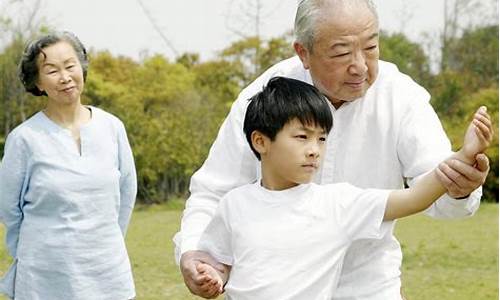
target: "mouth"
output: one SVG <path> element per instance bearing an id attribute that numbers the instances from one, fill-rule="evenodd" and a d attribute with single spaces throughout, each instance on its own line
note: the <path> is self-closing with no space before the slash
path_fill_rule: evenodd
<path id="1" fill-rule="evenodd" d="M 68 93 L 73 91 L 75 88 L 75 86 L 70 86 L 72 87 L 68 87 L 60 90 L 62 92 Z"/>
<path id="2" fill-rule="evenodd" d="M 355 89 L 360 88 L 363 86 L 366 81 L 366 79 L 362 79 L 364 80 L 349 81 L 344 83 L 348 86 Z"/>
<path id="3" fill-rule="evenodd" d="M 309 170 L 314 171 L 318 169 L 319 165 L 318 163 L 305 163 L 307 164 L 302 164 L 302 167 L 306 169 L 307 170 Z"/>

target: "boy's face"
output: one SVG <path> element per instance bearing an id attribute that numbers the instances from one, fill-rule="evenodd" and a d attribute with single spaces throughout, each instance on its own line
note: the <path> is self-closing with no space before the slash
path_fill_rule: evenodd
<path id="1" fill-rule="evenodd" d="M 271 141 L 268 137 L 263 137 L 264 140 L 261 154 L 263 182 L 264 187 L 274 190 L 280 190 L 289 188 L 304 183 L 309 183 L 313 178 L 320 165 L 325 149 L 327 134 L 323 129 L 314 125 L 304 125 L 298 119 L 294 119 L 288 122 L 276 136 L 275 140 Z"/>

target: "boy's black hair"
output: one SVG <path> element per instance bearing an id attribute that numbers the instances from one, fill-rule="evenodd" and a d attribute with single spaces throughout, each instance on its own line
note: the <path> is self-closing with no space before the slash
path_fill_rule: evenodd
<path id="1" fill-rule="evenodd" d="M 315 87 L 307 83 L 298 80 L 282 77 L 274 77 L 268 83 L 263 90 L 249 99 L 250 102 L 246 112 L 243 129 L 247 140 L 252 150 L 260 161 L 260 154 L 254 149 L 251 139 L 251 135 L 253 131 L 258 131 L 270 138 L 273 141 L 280 130 L 290 121 L 297 118 L 303 125 L 315 125 L 324 129 L 327 133 L 331 130 L 333 123 L 332 115 L 325 96 Z"/>

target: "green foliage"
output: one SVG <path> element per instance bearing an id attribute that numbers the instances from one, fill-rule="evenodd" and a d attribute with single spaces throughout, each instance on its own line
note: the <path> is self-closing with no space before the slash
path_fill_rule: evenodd
<path id="1" fill-rule="evenodd" d="M 222 51 L 220 57 L 225 60 L 231 62 L 239 72 L 240 76 L 240 86 L 243 87 L 247 85 L 268 68 L 274 64 L 282 60 L 293 56 L 294 52 L 291 40 L 292 36 L 290 32 L 280 37 L 264 41 L 257 37 L 251 37 L 240 40 L 233 43 L 228 47 Z"/>
<path id="2" fill-rule="evenodd" d="M 90 67 L 82 99 L 83 103 L 97 106 L 116 115 L 124 122 L 135 157 L 139 183 L 139 201 L 146 203 L 164 202 L 172 195 L 185 196 L 190 177 L 203 162 L 223 119 L 242 88 L 268 68 L 279 61 L 294 56 L 291 32 L 281 36 L 266 40 L 255 37 L 246 38 L 231 44 L 212 60 L 202 61 L 197 53 L 185 53 L 172 62 L 160 55 L 149 56 L 140 61 L 102 51 L 90 53 Z M 463 37 L 453 40 L 454 54 L 446 57 L 451 60 L 447 71 L 434 75 L 429 74 L 429 62 L 420 45 L 409 40 L 402 34 L 391 34 L 381 33 L 380 42 L 381 59 L 396 63 L 402 72 L 409 74 L 418 82 L 429 88 L 433 97 L 432 102 L 442 118 L 445 127 L 456 145 L 461 142 L 464 123 L 480 103 L 486 103 L 497 122 L 499 116 L 492 112 L 498 110 L 498 92 L 495 93 L 498 74 L 498 41 L 495 37 L 499 27 L 472 28 L 464 33 Z M 14 39 L 0 51 L 0 149 L 4 149 L 2 142 L 10 130 L 43 107 L 46 98 L 28 96 L 17 77 L 17 64 L 25 44 L 25 38 L 16 34 Z M 498 151 L 495 145 L 488 153 L 491 159 L 492 171 L 484 188 L 488 199 L 498 199 Z"/>
<path id="3" fill-rule="evenodd" d="M 499 63 L 498 58 L 499 49 L 498 30 L 498 25 L 467 29 L 460 38 L 453 39 L 449 43 L 449 50 L 446 65 L 448 70 L 452 70 L 464 76 L 469 77 L 474 79 L 474 85 L 478 88 L 487 87 L 498 82 Z"/>
<path id="4" fill-rule="evenodd" d="M 429 60 L 425 54 L 420 44 L 410 41 L 404 34 L 400 33 L 388 34 L 382 31 L 379 38 L 380 48 L 380 59 L 391 62 L 397 65 L 401 72 L 407 74 L 416 81 L 425 86 L 428 82 L 430 78 L 430 69 Z"/>

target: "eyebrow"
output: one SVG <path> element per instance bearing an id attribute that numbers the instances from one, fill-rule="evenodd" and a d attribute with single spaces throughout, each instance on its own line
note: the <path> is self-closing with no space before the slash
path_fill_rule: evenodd
<path id="1" fill-rule="evenodd" d="M 312 133 L 316 131 L 310 127 L 301 126 L 297 128 L 300 130 L 303 130 L 307 132 Z M 320 133 L 322 134 L 326 134 L 326 131 L 322 128 Z M 316 126 L 313 128 L 317 128 L 317 126 Z"/>
<path id="2" fill-rule="evenodd" d="M 51 66 L 55 66 L 56 64 L 48 62 L 44 62 L 42 65 L 42 67 Z M 73 57 L 69 58 L 64 61 L 63 60 L 63 64 L 65 64 L 72 60 L 76 60 L 74 59 L 76 58 Z"/>
<path id="3" fill-rule="evenodd" d="M 337 47 L 346 47 L 350 44 L 346 42 L 336 42 L 338 43 L 334 43 L 330 48 L 331 49 L 333 49 Z M 375 32 L 366 39 L 366 41 L 370 41 L 378 37 L 380 35 L 376 32 Z"/>

